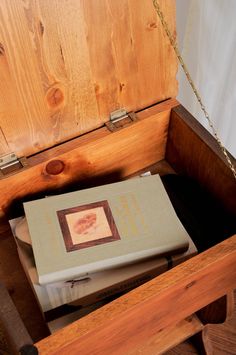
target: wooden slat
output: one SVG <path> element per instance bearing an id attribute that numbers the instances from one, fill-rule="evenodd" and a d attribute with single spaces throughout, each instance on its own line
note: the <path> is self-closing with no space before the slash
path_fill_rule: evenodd
<path id="1" fill-rule="evenodd" d="M 28 155 L 64 140 L 80 134 L 88 129 L 101 125 L 99 118 L 89 61 L 89 57 L 84 28 L 84 21 L 81 9 L 81 1 L 39 1 L 25 2 L 18 0 L 7 1 L 0 0 L 0 42 L 2 47 L 0 89 L 1 93 L 0 104 L 1 119 L 0 124 L 11 150 L 22 155 Z"/>
<path id="2" fill-rule="evenodd" d="M 178 103 L 175 98 L 138 113 L 138 122 L 114 133 L 109 132 L 107 128 L 102 128 L 66 143 L 39 154 L 28 159 L 29 168 L 26 170 L 4 179 L 0 181 L 0 193 L 1 197 L 0 208 L 6 211 L 13 200 L 20 199 L 42 191 L 51 191 L 72 183 L 77 183 L 100 177 L 103 177 L 102 183 L 108 181 L 112 182 L 117 181 L 143 168 L 163 159 L 166 145 L 170 112 Z M 77 184 L 77 190 L 82 186 Z"/>
<path id="3" fill-rule="evenodd" d="M 232 173 L 216 141 L 206 129 L 202 127 L 186 109 L 181 105 L 172 110 L 168 135 L 168 139 L 166 151 L 166 159 L 170 164 L 175 169 L 177 173 L 189 176 L 194 179 L 220 201 L 226 209 L 236 216 L 236 182 Z M 236 167 L 236 161 L 232 156 L 231 159 Z"/>
<path id="4" fill-rule="evenodd" d="M 164 353 L 202 330 L 204 326 L 199 320 L 196 315 L 191 315 L 191 316 L 179 322 L 174 326 L 167 327 L 150 338 L 145 344 L 145 345 L 137 349 L 133 352 L 129 352 L 129 355 L 151 355 L 164 354 Z"/>
<path id="5" fill-rule="evenodd" d="M 42 354 L 94 354 L 126 354 L 137 349 L 151 337 L 162 329 L 178 322 L 236 287 L 236 235 L 204 252 L 149 282 L 143 285 L 96 311 L 84 318 L 59 331 L 55 334 L 36 344 Z"/>
<path id="6" fill-rule="evenodd" d="M 136 111 L 165 99 L 177 96 L 177 83 L 176 79 L 177 63 L 176 58 L 167 38 L 163 31 L 152 4 L 152 0 L 116 0 L 56 0 L 44 1 L 0 0 L 0 125 L 11 151 L 27 156 L 102 126 L 109 118 L 109 113 L 124 106 L 128 111 Z M 159 0 L 172 32 L 175 33 L 175 0 Z M 7 149 L 1 145 L 1 152 L 5 153 Z"/>

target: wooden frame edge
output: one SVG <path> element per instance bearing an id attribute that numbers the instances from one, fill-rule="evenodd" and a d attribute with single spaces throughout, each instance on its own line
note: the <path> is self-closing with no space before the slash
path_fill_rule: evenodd
<path id="1" fill-rule="evenodd" d="M 171 99 L 137 113 L 138 122 L 113 133 L 109 132 L 107 128 L 103 127 L 85 135 L 31 157 L 28 160 L 29 168 L 6 178 L 0 181 L 0 193 L 1 197 L 0 214 L 7 213 L 13 200 L 20 201 L 24 198 L 37 198 L 37 194 L 44 192 L 46 194 L 53 191 L 62 192 L 59 190 L 69 185 L 76 184 L 77 189 L 81 188 L 80 183 L 85 182 L 89 187 L 89 181 L 100 178 L 99 184 L 117 181 L 147 166 L 149 166 L 164 158 L 167 138 L 169 121 L 171 109 L 179 104 L 175 99 Z"/>
<path id="2" fill-rule="evenodd" d="M 190 177 L 196 180 L 200 185 L 211 193 L 226 210 L 236 216 L 236 182 L 223 154 L 214 138 L 181 104 L 172 110 L 171 114 L 165 159 L 175 170 L 178 174 L 182 174 Z M 236 164 L 236 160 L 231 156 L 233 163 Z"/>
<path id="3" fill-rule="evenodd" d="M 144 344 L 150 336 L 159 332 L 164 328 L 181 320 L 227 293 L 236 287 L 236 235 L 200 254 L 152 280 L 96 311 L 38 343 L 37 346 L 41 354 L 76 354 L 81 353 L 85 355 L 94 353 L 95 349 L 97 354 L 118 354 L 123 353 L 128 354 Z"/>

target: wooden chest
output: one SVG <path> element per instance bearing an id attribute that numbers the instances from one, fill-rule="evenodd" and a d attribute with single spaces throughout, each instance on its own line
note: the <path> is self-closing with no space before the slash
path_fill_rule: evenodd
<path id="1" fill-rule="evenodd" d="M 177 62 L 174 52 L 155 12 L 151 0 L 59 0 L 12 1 L 0 0 L 0 7 L 0 164 L 1 268 L 1 277 L 9 290 L 23 318 L 29 318 L 33 308 L 36 312 L 28 326 L 36 338 L 42 321 L 37 311 L 19 263 L 6 219 L 22 214 L 22 202 L 46 194 L 63 192 L 120 180 L 144 170 L 151 170 L 162 175 L 174 172 L 192 178 L 208 191 L 229 214 L 236 216 L 236 187 L 235 180 L 217 144 L 211 136 L 177 101 Z M 40 353 L 101 354 L 147 354 L 156 353 L 157 335 L 236 288 L 236 236 L 230 238 L 109 304 L 52 336 L 37 343 Z M 172 32 L 175 33 L 175 0 L 161 0 L 160 4 Z M 110 122 L 110 116 L 123 115 L 124 111 L 136 113 L 115 122 Z M 204 236 L 214 241 L 214 235 Z"/>

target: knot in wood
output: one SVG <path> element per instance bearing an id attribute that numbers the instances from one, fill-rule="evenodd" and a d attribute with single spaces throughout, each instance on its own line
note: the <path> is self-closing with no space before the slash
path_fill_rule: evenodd
<path id="1" fill-rule="evenodd" d="M 46 172 L 51 175 L 57 175 L 61 173 L 62 172 L 63 172 L 65 165 L 63 161 L 59 160 L 53 160 L 49 162 L 46 166 Z"/>
<path id="2" fill-rule="evenodd" d="M 46 97 L 48 104 L 51 108 L 57 108 L 64 100 L 64 95 L 61 89 L 57 87 L 52 87 L 54 88 L 50 88 L 50 89 L 47 93 Z"/>

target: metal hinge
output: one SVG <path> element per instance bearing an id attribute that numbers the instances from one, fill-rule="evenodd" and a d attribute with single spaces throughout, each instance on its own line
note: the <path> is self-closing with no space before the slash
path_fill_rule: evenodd
<path id="1" fill-rule="evenodd" d="M 27 162 L 25 157 L 19 158 L 17 157 L 15 153 L 11 153 L 3 156 L 0 156 L 0 179 L 4 178 L 17 172 L 22 169 L 26 168 L 27 166 Z"/>
<path id="2" fill-rule="evenodd" d="M 126 113 L 128 112 L 124 109 L 118 109 L 120 110 L 113 111 L 110 115 L 110 121 L 106 123 L 107 128 L 112 132 L 119 130 L 130 124 L 135 123 L 133 122 L 137 121 L 137 118 L 134 112 Z"/>

